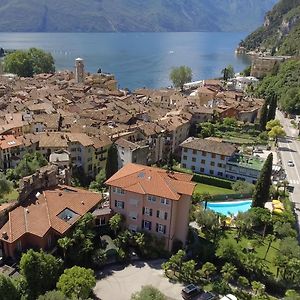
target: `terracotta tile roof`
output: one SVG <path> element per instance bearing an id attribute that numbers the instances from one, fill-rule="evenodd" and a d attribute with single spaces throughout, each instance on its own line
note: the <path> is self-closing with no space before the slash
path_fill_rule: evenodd
<path id="1" fill-rule="evenodd" d="M 191 183 L 192 175 L 174 172 L 170 173 L 163 169 L 162 169 L 135 164 L 127 164 L 110 178 L 106 182 L 107 185 L 120 187 L 126 191 L 142 194 L 148 194 L 174 200 L 179 200 L 182 194 L 191 196 L 195 187 L 195 183 Z"/>
<path id="2" fill-rule="evenodd" d="M 66 139 L 64 134 L 59 132 L 48 132 L 46 133 L 40 133 L 36 134 L 36 136 L 38 139 L 40 148 L 67 148 L 68 146 L 68 144 L 67 139 Z"/>
<path id="3" fill-rule="evenodd" d="M 46 190 L 36 198 L 36 196 L 32 196 L 24 206 L 19 206 L 9 213 L 9 219 L 1 229 L 1 233 L 6 232 L 8 236 L 8 239 L 1 238 L 6 242 L 12 243 L 27 233 L 41 237 L 43 237 L 51 227 L 53 229 L 62 235 L 82 216 L 88 212 L 98 204 L 101 200 L 101 195 L 97 193 L 65 186 L 63 186 L 53 190 Z M 77 215 L 77 217 L 68 221 L 66 221 L 58 216 L 64 209 L 69 209 Z"/>
<path id="4" fill-rule="evenodd" d="M 16 147 L 21 146 L 23 145 L 21 141 L 17 139 L 12 135 L 8 135 L 6 136 L 0 136 L 0 149 L 2 149 L 2 150 Z"/>
<path id="5" fill-rule="evenodd" d="M 228 143 L 219 142 L 212 140 L 197 138 L 189 138 L 183 142 L 180 146 L 183 148 L 194 149 L 194 150 L 203 151 L 210 153 L 214 153 L 227 156 L 231 156 L 233 154 L 237 151 L 236 147 Z"/>
<path id="6" fill-rule="evenodd" d="M 83 146 L 89 146 L 93 145 L 93 141 L 89 136 L 84 133 L 67 133 L 68 139 L 72 142 L 78 142 Z"/>

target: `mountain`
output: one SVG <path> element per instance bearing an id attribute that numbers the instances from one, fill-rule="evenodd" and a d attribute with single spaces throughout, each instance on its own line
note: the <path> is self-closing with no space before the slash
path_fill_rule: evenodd
<path id="1" fill-rule="evenodd" d="M 275 5 L 271 11 L 266 14 L 264 24 L 248 36 L 242 44 L 249 50 L 253 50 L 258 49 L 263 50 L 268 49 L 277 54 L 286 55 L 300 55 L 300 0 L 281 0 Z"/>
<path id="2" fill-rule="evenodd" d="M 168 31 L 252 31 L 262 22 L 264 15 L 278 0 L 24 0 L 0 0 L 0 31 L 11 32 L 17 31 L 22 32 L 108 32 L 115 31 L 120 32 L 143 31 L 147 32 Z"/>

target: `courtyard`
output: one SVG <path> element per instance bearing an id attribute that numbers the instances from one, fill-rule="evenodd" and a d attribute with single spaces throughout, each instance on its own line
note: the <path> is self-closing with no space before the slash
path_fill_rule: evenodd
<path id="1" fill-rule="evenodd" d="M 179 283 L 172 283 L 169 279 L 165 277 L 160 265 L 165 261 L 160 259 L 161 260 L 147 261 L 137 261 L 127 266 L 118 265 L 105 268 L 105 269 L 97 274 L 97 283 L 94 289 L 94 292 L 98 299 L 105 300 L 117 299 L 120 300 L 130 300 L 132 294 L 135 292 L 140 290 L 143 285 L 152 285 L 157 288 L 170 299 L 169 300 L 181 299 L 181 292 L 183 285 Z"/>

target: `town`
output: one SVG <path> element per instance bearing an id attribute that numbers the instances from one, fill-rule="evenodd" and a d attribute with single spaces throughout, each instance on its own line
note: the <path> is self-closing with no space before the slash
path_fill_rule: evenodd
<path id="1" fill-rule="evenodd" d="M 259 81 L 255 76 L 235 75 L 230 66 L 224 69 L 222 78 L 181 83 L 179 88 L 120 90 L 113 74 L 101 73 L 91 74 L 85 71 L 85 61 L 77 57 L 73 71 L 34 74 L 33 77 L 19 77 L 13 74 L 3 74 L 0 78 L 0 165 L 1 171 L 0 240 L 0 272 L 11 278 L 24 278 L 28 289 L 17 288 L 7 279 L 12 290 L 10 299 L 18 299 L 22 294 L 31 299 L 51 299 L 40 296 L 46 293 L 52 299 L 87 299 L 93 290 L 94 299 L 118 299 L 119 289 L 110 289 L 109 276 L 118 276 L 117 265 L 127 266 L 119 275 L 134 279 L 135 283 L 124 280 L 118 283 L 128 289 L 125 300 L 142 288 L 149 293 L 156 287 L 170 299 L 218 299 L 219 295 L 225 299 L 263 299 L 284 294 L 283 282 L 291 290 L 296 288 L 299 276 L 296 265 L 299 248 L 294 227 L 296 221 L 289 195 L 293 185 L 287 179 L 284 169 L 294 167 L 294 162 L 286 156 L 286 134 L 298 135 L 297 125 L 291 129 L 281 112 L 276 112 L 277 100 L 272 94 L 267 100 L 255 97 L 254 90 Z M 251 69 L 256 71 L 262 64 L 255 59 Z M 135 268 L 149 261 L 138 273 Z M 149 276 L 152 269 L 163 270 Z M 114 269 L 117 275 L 108 275 Z"/>

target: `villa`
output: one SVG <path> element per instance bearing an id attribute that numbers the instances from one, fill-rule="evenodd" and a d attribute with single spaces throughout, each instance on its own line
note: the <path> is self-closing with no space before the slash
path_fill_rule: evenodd
<path id="1" fill-rule="evenodd" d="M 179 241 L 185 246 L 188 231 L 189 213 L 192 195 L 195 185 L 191 180 L 193 175 L 174 172 L 169 172 L 162 169 L 135 164 L 127 164 L 110 178 L 105 182 L 109 186 L 110 198 L 110 206 L 113 212 L 122 214 L 125 218 L 125 224 L 128 229 L 134 232 L 139 231 L 146 231 L 164 239 L 166 249 L 171 250 L 174 243 Z"/>

